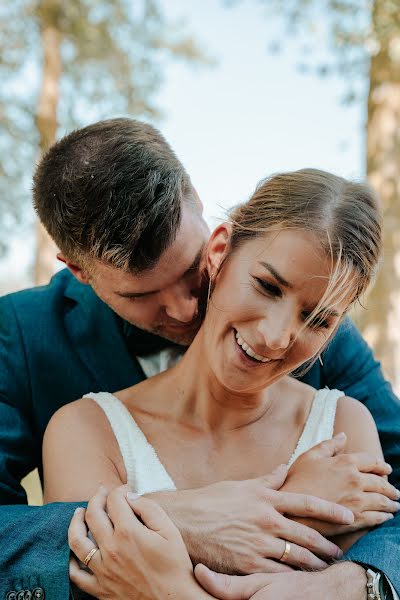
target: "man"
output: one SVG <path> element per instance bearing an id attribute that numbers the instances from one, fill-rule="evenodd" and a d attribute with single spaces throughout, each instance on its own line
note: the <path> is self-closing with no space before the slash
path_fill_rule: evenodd
<path id="1" fill-rule="evenodd" d="M 71 134 L 56 144 L 42 160 L 34 177 L 34 203 L 40 218 L 60 249 L 59 258 L 69 267 L 56 275 L 48 286 L 5 296 L 0 303 L 0 501 L 13 506 L 0 508 L 0 535 L 3 542 L 0 557 L 0 592 L 10 600 L 25 589 L 35 597 L 68 598 L 68 547 L 66 541 L 67 527 L 76 505 L 51 505 L 41 508 L 14 505 L 26 502 L 19 480 L 36 465 L 41 471 L 41 441 L 47 423 L 56 409 L 90 391 L 113 391 L 124 388 L 163 368 L 155 353 L 170 342 L 188 345 L 198 328 L 198 301 L 201 309 L 202 288 L 199 265 L 208 234 L 198 197 L 186 172 L 162 136 L 150 126 L 128 119 L 118 119 L 95 124 Z M 248 572 L 260 557 L 255 550 L 246 566 L 240 554 L 241 533 L 251 521 L 256 536 L 266 540 L 272 535 L 294 541 L 296 525 L 283 515 L 303 514 L 305 508 L 322 517 L 336 508 L 310 498 L 270 491 L 276 484 L 267 477 L 245 483 L 226 482 L 203 489 L 153 495 L 180 528 L 193 560 L 205 562 L 214 568 Z M 305 379 L 315 387 L 336 387 L 365 402 L 377 420 L 387 460 L 395 464 L 400 452 L 400 409 L 368 348 L 350 322 L 346 322 L 326 352 L 325 366 L 316 365 Z M 383 553 L 400 530 L 398 517 L 391 526 L 380 528 L 359 542 L 351 557 L 385 572 L 399 588 L 397 568 L 398 541 L 391 558 Z M 348 564 L 326 570 L 335 581 L 365 582 L 365 568 Z M 116 578 L 111 568 L 108 575 L 114 583 L 115 598 L 130 597 L 135 593 L 134 583 Z M 321 550 L 321 540 L 310 532 L 307 557 Z M 332 518 L 342 522 L 346 516 L 337 509 Z M 129 556 L 119 556 L 119 564 L 129 565 Z M 97 597 L 112 598 L 99 587 Z M 395 470 L 392 482 L 398 482 L 400 473 Z M 273 534 L 267 524 L 274 522 Z M 223 534 L 219 525 L 226 521 Z"/>

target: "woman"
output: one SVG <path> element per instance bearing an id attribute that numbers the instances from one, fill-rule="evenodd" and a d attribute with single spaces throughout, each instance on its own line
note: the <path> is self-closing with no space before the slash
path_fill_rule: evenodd
<path id="1" fill-rule="evenodd" d="M 338 542 L 345 549 L 364 528 L 388 520 L 397 509 L 397 492 L 382 479 L 387 472 L 374 422 L 364 406 L 335 390 L 316 390 L 288 375 L 318 357 L 339 325 L 341 318 L 365 290 L 377 268 L 381 245 L 380 215 L 374 195 L 369 188 L 314 169 L 273 176 L 260 184 L 249 201 L 232 212 L 231 222 L 220 225 L 212 235 L 207 250 L 207 269 L 210 280 L 208 309 L 199 333 L 181 361 L 168 371 L 115 394 L 92 394 L 59 410 L 49 424 L 44 441 L 44 476 L 46 501 L 79 500 L 93 496 L 100 482 L 112 489 L 126 482 L 138 493 L 203 486 L 224 479 L 246 480 L 269 472 L 282 463 L 292 465 L 287 485 L 310 447 L 343 431 L 347 436 L 346 454 L 365 452 L 381 459 L 367 469 L 370 474 L 368 519 L 357 521 Z M 337 486 L 325 486 L 328 500 L 337 501 Z M 315 489 L 314 466 L 309 465 L 309 494 Z M 279 551 L 271 557 L 279 560 Z"/>

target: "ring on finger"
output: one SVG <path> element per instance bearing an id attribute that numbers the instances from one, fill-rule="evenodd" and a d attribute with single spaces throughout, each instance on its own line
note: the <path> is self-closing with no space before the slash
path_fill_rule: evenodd
<path id="1" fill-rule="evenodd" d="M 84 564 L 87 568 L 91 560 L 95 554 L 99 549 L 98 547 L 94 547 L 87 555 L 83 561 Z"/>
<path id="2" fill-rule="evenodd" d="M 283 553 L 279 559 L 277 559 L 281 562 L 286 562 L 286 561 L 290 554 L 291 549 L 291 545 L 290 542 L 286 541 L 285 542 L 285 547 Z"/>

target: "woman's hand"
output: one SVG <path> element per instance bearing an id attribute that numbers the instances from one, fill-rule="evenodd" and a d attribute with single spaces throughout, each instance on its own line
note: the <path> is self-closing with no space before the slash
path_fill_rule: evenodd
<path id="1" fill-rule="evenodd" d="M 70 578 L 80 589 L 101 600 L 116 600 L 122 598 L 135 598 L 135 600 L 169 600 L 206 599 L 211 598 L 197 583 L 194 577 L 192 564 L 181 536 L 178 530 L 163 510 L 152 500 L 129 493 L 129 486 L 122 486 L 109 493 L 102 487 L 89 503 L 87 510 L 78 509 L 71 522 L 69 530 L 69 540 L 70 546 L 76 557 L 82 562 L 97 545 L 87 536 L 89 528 L 95 539 L 99 550 L 94 553 L 89 564 L 90 571 L 82 570 L 75 558 L 71 559 L 70 568 Z"/>
<path id="2" fill-rule="evenodd" d="M 306 519 L 301 521 L 314 528 L 324 535 L 329 536 L 361 530 L 384 522 L 392 518 L 394 514 L 400 509 L 400 505 L 397 501 L 400 496 L 399 492 L 387 481 L 386 476 L 391 473 L 391 467 L 380 458 L 363 453 L 341 453 L 346 443 L 346 434 L 340 434 L 332 439 L 319 444 L 300 456 L 291 467 L 286 481 L 282 489 L 286 491 L 311 494 L 347 507 L 353 512 L 355 518 L 354 523 L 347 525 L 338 525 L 326 522 Z"/>

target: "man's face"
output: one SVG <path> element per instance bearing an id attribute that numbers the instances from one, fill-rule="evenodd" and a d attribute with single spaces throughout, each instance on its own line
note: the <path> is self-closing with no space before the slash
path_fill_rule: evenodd
<path id="1" fill-rule="evenodd" d="M 204 282 L 201 277 L 203 253 L 204 248 L 209 236 L 209 230 L 199 210 L 183 203 L 181 224 L 175 240 L 169 248 L 163 253 L 155 266 L 151 269 L 137 275 L 127 273 L 96 260 L 89 282 L 98 296 L 122 318 L 140 328 L 168 339 L 178 344 L 189 345 L 193 339 L 200 325 L 198 314 L 198 299 L 204 295 Z"/>

